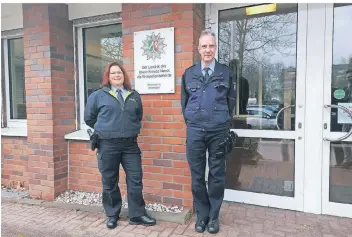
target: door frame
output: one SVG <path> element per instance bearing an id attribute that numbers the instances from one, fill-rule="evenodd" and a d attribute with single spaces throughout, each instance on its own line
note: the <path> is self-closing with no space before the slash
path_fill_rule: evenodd
<path id="1" fill-rule="evenodd" d="M 307 4 L 298 4 L 297 39 L 296 79 L 296 106 L 295 131 L 256 130 L 234 129 L 239 137 L 260 138 L 267 138 L 290 139 L 295 141 L 294 180 L 295 193 L 294 197 L 278 196 L 274 195 L 226 189 L 225 192 L 224 200 L 257 205 L 302 211 L 304 210 L 304 183 L 305 177 L 304 173 L 305 161 L 305 124 L 305 101 L 306 95 L 305 91 L 306 86 L 305 81 L 307 60 L 306 56 L 307 50 L 307 24 L 308 20 L 307 16 Z M 211 29 L 218 37 L 218 19 L 219 11 L 227 9 L 236 8 L 253 5 L 254 4 L 221 4 L 211 3 L 206 5 L 206 28 Z M 302 127 L 298 129 L 298 123 L 302 123 Z M 216 60 L 219 54 L 216 54 Z"/>
<path id="2" fill-rule="evenodd" d="M 352 218 L 352 204 L 347 204 L 332 202 L 329 201 L 330 181 L 331 142 L 323 139 L 322 172 L 322 213 L 331 215 L 347 217 Z M 331 4 L 326 4 L 325 12 L 326 16 L 325 27 L 325 40 L 324 81 L 324 89 L 323 100 L 324 104 L 321 106 L 327 105 L 331 105 L 331 92 L 333 56 L 333 44 L 334 10 L 334 4 L 330 3 Z M 330 127 L 331 113 L 329 108 L 323 108 L 323 115 L 324 123 L 327 124 L 327 128 L 323 130 L 323 135 L 322 139 L 327 138 L 332 139 L 336 139 L 342 137 L 347 133 L 341 132 L 330 132 Z M 352 138 L 351 136 L 342 141 L 348 141 L 352 143 Z"/>

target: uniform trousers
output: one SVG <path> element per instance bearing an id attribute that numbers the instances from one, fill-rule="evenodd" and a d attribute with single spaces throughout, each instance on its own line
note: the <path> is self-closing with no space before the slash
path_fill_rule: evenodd
<path id="1" fill-rule="evenodd" d="M 225 180 L 225 170 L 226 162 L 225 155 L 217 144 L 227 136 L 228 130 L 212 131 L 204 131 L 201 129 L 188 127 L 187 132 L 186 153 L 191 172 L 192 184 L 192 192 L 196 213 L 199 220 L 207 221 L 209 219 L 218 219 L 220 210 L 224 198 Z M 208 161 L 209 170 L 208 179 L 208 191 L 205 182 L 206 156 L 206 151 L 208 148 Z"/>
<path id="2" fill-rule="evenodd" d="M 121 164 L 126 174 L 127 193 L 129 218 L 138 217 L 146 214 L 145 207 L 145 203 L 142 192 L 143 187 L 142 180 L 143 176 L 141 158 L 141 153 L 136 137 L 132 138 L 123 138 L 103 139 L 99 140 L 98 153 L 97 151 L 98 167 L 102 177 L 102 184 L 103 188 L 102 197 L 103 206 L 107 217 L 117 216 L 118 217 L 121 211 L 122 205 L 122 201 L 120 189 L 118 185 L 119 181 L 119 168 Z"/>

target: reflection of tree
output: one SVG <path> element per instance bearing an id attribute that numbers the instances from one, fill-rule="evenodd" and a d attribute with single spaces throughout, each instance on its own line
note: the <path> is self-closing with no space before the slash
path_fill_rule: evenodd
<path id="1" fill-rule="evenodd" d="M 101 82 L 102 75 L 106 65 L 112 62 L 117 61 L 122 62 L 122 39 L 121 34 L 115 34 L 114 37 L 100 38 L 100 55 L 96 51 L 93 56 L 93 54 L 86 53 L 86 62 L 87 66 L 86 71 L 87 75 L 86 79 L 88 84 L 88 91 L 92 92 L 92 89 L 98 88 Z"/>
<path id="2" fill-rule="evenodd" d="M 270 63 L 266 63 L 270 60 L 265 60 L 256 64 L 252 63 L 247 65 L 243 68 L 243 75 L 248 79 L 250 91 L 249 92 L 249 98 L 257 98 L 258 84 L 258 75 L 262 75 L 264 79 L 263 87 L 263 91 L 264 101 L 270 101 L 272 97 L 280 97 L 280 92 L 282 92 L 282 84 L 281 80 L 282 76 L 282 72 L 286 66 L 282 62 Z"/>
<path id="3" fill-rule="evenodd" d="M 112 38 L 101 38 L 100 41 L 100 56 L 99 56 L 94 55 L 86 53 L 87 66 L 88 64 L 87 70 L 88 76 L 89 74 L 88 81 L 91 81 L 89 82 L 96 81 L 97 84 L 100 80 L 102 73 L 106 66 L 108 64 L 115 61 L 122 61 L 122 37 L 114 37 Z"/>
<path id="4" fill-rule="evenodd" d="M 344 57 L 340 57 L 340 58 L 336 60 L 334 58 L 334 63 L 332 67 L 332 87 L 337 88 L 346 88 L 348 85 L 348 81 L 346 72 L 350 69 L 352 69 L 352 56 L 349 57 L 351 58 Z"/>
<path id="5" fill-rule="evenodd" d="M 122 59 L 122 37 L 115 37 L 113 38 L 105 38 L 101 39 L 101 50 L 102 56 L 113 61 L 120 60 Z"/>
<path id="6" fill-rule="evenodd" d="M 282 71 L 285 67 L 284 62 L 277 60 L 281 58 L 296 55 L 296 33 L 297 13 L 289 13 L 287 14 L 281 14 L 236 20 L 224 21 L 219 24 L 219 62 L 229 64 L 230 60 L 235 58 L 239 60 L 239 70 L 242 74 L 248 80 L 251 98 L 258 96 L 258 78 L 260 77 L 264 79 L 262 86 L 264 100 L 271 100 L 269 98 L 282 92 L 282 81 L 280 84 L 280 79 L 282 76 Z M 276 56 L 276 63 L 271 63 L 271 57 Z"/>
<path id="7" fill-rule="evenodd" d="M 231 58 L 238 58 L 240 62 L 240 71 L 245 64 L 256 63 L 260 62 L 264 55 L 267 56 L 273 56 L 274 53 L 277 52 L 284 56 L 295 55 L 297 13 L 290 13 L 288 14 L 274 15 L 248 19 L 223 22 L 220 23 L 220 33 L 219 38 L 222 47 L 219 50 L 219 60 L 227 64 Z"/>

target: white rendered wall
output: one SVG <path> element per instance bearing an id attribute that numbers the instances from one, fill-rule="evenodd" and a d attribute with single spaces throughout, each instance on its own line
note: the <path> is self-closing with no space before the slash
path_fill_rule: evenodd
<path id="1" fill-rule="evenodd" d="M 23 17 L 22 4 L 20 3 L 2 3 L 1 6 L 1 31 L 10 30 L 21 28 L 23 28 Z"/>
<path id="2" fill-rule="evenodd" d="M 70 20 L 75 19 L 94 16 L 112 13 L 121 12 L 122 7 L 120 3 L 68 3 L 69 14 L 69 18 Z"/>

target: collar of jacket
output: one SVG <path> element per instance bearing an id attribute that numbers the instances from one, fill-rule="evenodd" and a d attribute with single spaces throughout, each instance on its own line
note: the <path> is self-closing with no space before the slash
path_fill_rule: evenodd
<path id="1" fill-rule="evenodd" d="M 109 94 L 118 100 L 116 93 L 109 87 L 105 86 L 102 88 L 103 91 Z M 133 90 L 130 90 L 126 89 L 127 92 L 126 93 L 125 101 L 127 98 L 127 97 L 133 93 Z"/>
<path id="2" fill-rule="evenodd" d="M 192 69 L 192 71 L 194 75 L 195 76 L 199 78 L 199 77 L 203 77 L 201 62 L 196 63 Z M 210 79 L 215 76 L 219 76 L 223 74 L 223 72 L 221 70 L 221 66 L 216 59 L 214 59 L 215 61 L 215 65 L 214 72 L 210 75 Z"/>

